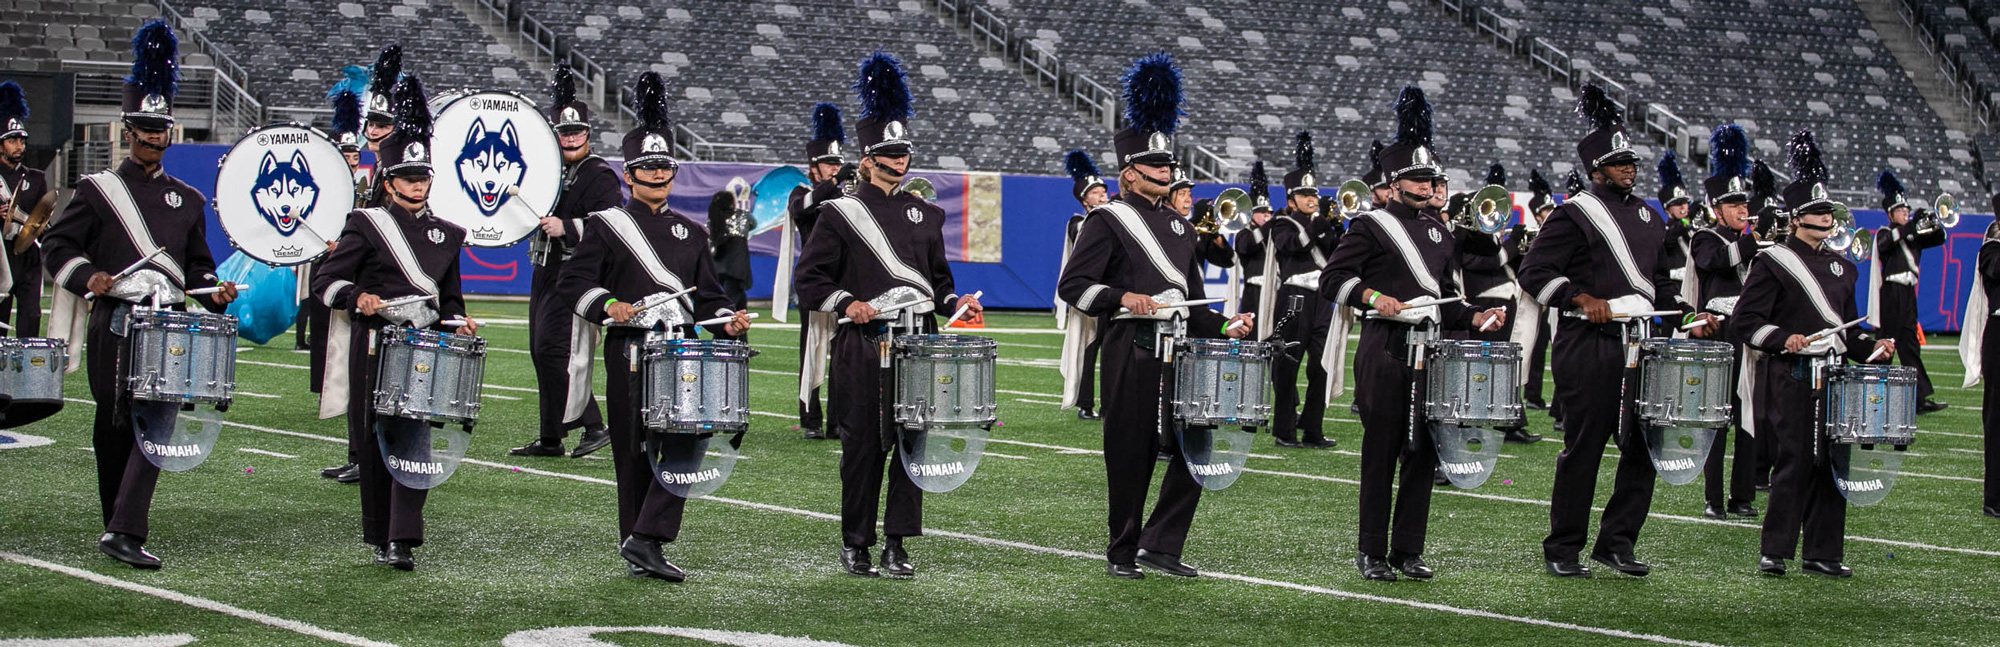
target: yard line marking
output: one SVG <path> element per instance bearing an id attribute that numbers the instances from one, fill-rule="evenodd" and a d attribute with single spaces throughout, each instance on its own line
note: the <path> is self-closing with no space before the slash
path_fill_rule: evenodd
<path id="1" fill-rule="evenodd" d="M 1912 476 L 1926 478 L 1967 482 L 1984 483 L 1984 479 L 1976 478 L 1930 474 L 1905 471 L 1901 471 L 1900 474 L 1904 476 Z"/>
<path id="2" fill-rule="evenodd" d="M 481 384 L 486 388 L 501 390 L 521 392 L 539 393 L 538 389 L 515 387 L 492 384 Z"/>
<path id="3" fill-rule="evenodd" d="M 62 638 L 54 639 L 0 639 L 0 647 L 178 647 L 197 641 L 196 637 L 189 634 L 172 634 L 129 637 Z"/>
<path id="4" fill-rule="evenodd" d="M 302 370 L 310 370 L 308 366 L 249 360 L 237 358 L 234 363 L 243 364 Z"/>
<path id="5" fill-rule="evenodd" d="M 1060 394 L 1045 393 L 1039 392 L 1002 389 L 995 388 L 995 392 L 1003 394 L 1030 396 L 1045 398 L 1061 398 Z"/>
<path id="6" fill-rule="evenodd" d="M 282 618 L 171 590 L 132 582 L 94 572 L 7 552 L 0 552 L 0 559 L 81 579 L 102 585 L 134 592 L 200 609 L 206 610 L 327 641 L 359 647 L 397 647 L 393 644 L 325 629 L 303 622 Z"/>
<path id="7" fill-rule="evenodd" d="M 239 448 L 239 451 L 249 453 L 269 456 L 288 459 L 296 459 L 298 456 L 246 447 L 247 448 Z"/>
<path id="8" fill-rule="evenodd" d="M 986 442 L 1009 444 L 1055 450 L 1059 453 L 1068 454 L 1083 454 L 1102 455 L 1103 451 L 1080 448 L 1041 444 L 1028 442 L 989 438 Z M 1271 460 L 1286 460 L 1285 457 L 1272 455 L 1250 453 L 1245 456 Z"/>
<path id="9" fill-rule="evenodd" d="M 1018 402 L 1032 404 L 1055 406 L 1060 407 L 1062 403 L 1055 401 L 1036 400 L 1023 398 L 1014 398 L 1011 400 Z"/>
<path id="10" fill-rule="evenodd" d="M 1937 431 L 1918 429 L 1918 433 L 1944 436 L 1983 439 L 1984 435 Z"/>
<path id="11" fill-rule="evenodd" d="M 752 368 L 747 370 L 751 373 L 758 374 L 781 375 L 793 377 L 798 377 L 796 372 L 775 371 L 762 369 L 756 369 Z"/>
<path id="12" fill-rule="evenodd" d="M 1949 448 L 1949 451 L 1959 452 L 1973 454 L 1983 455 L 1984 452 L 1980 450 L 1957 448 Z"/>
<path id="13" fill-rule="evenodd" d="M 523 398 L 496 394 L 481 394 L 481 397 L 486 398 L 490 398 L 508 401 L 519 401 Z"/>
<path id="14" fill-rule="evenodd" d="M 1024 456 L 1006 454 L 995 452 L 987 451 L 982 453 L 985 456 L 990 456 L 1021 460 L 1032 460 L 1031 458 Z"/>
<path id="15" fill-rule="evenodd" d="M 256 393 L 239 390 L 235 390 L 232 394 L 267 399 L 279 399 L 283 396 L 268 394 Z"/>

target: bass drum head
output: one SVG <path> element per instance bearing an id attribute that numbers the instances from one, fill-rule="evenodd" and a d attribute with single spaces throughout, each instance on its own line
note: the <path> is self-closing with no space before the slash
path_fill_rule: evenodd
<path id="1" fill-rule="evenodd" d="M 534 102 L 513 92 L 473 92 L 451 101 L 435 118 L 432 142 L 434 180 L 428 201 L 434 213 L 467 231 L 466 244 L 478 247 L 507 247 L 526 238 L 535 231 L 541 218 L 551 214 L 559 197 L 563 175 L 562 154 L 554 132 Z"/>
<path id="2" fill-rule="evenodd" d="M 336 239 L 349 213 L 355 208 L 354 177 L 338 147 L 313 128 L 293 124 L 260 127 L 237 141 L 221 160 L 215 188 L 214 207 L 221 225 L 233 245 L 252 258 L 276 267 L 307 263 L 327 253 L 326 243 Z"/>

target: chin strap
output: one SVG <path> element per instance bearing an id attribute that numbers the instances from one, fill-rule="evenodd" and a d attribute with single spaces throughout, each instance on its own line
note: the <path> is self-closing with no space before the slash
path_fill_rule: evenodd
<path id="1" fill-rule="evenodd" d="M 671 180 L 664 182 L 651 182 L 640 180 L 635 176 L 630 178 L 632 183 L 649 188 L 658 189 L 666 187 L 671 184 Z"/>

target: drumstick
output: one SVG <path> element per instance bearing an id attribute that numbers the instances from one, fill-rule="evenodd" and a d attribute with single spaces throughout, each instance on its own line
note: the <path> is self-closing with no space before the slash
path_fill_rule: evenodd
<path id="1" fill-rule="evenodd" d="M 1498 316 L 1493 316 L 1488 318 L 1487 322 L 1479 328 L 1479 332 L 1486 332 L 1495 328 L 1500 319 Z"/>
<path id="2" fill-rule="evenodd" d="M 1410 309 L 1451 303 L 1462 301 L 1463 297 L 1454 297 L 1441 299 L 1429 297 L 1419 297 L 1403 304 L 1403 309 Z M 1371 309 L 1365 313 L 1365 317 L 1381 317 L 1379 310 Z"/>
<path id="3" fill-rule="evenodd" d="M 439 323 L 446 326 L 454 328 L 459 328 L 466 327 L 470 322 L 469 320 L 462 318 L 457 318 L 441 321 Z"/>
<path id="4" fill-rule="evenodd" d="M 1685 331 L 1691 331 L 1706 324 L 1705 322 L 1699 321 L 1694 321 L 1680 326 L 1678 330 Z M 1712 323 L 1719 324 L 1728 317 L 1725 315 L 1710 315 L 1713 319 Z"/>
<path id="5" fill-rule="evenodd" d="M 1199 306 L 1222 303 L 1228 299 L 1218 298 L 1213 299 L 1188 300 L 1159 304 L 1156 309 L 1166 309 Z M 1120 314 L 1131 314 L 1131 309 L 1121 307 Z"/>
<path id="6" fill-rule="evenodd" d="M 941 329 L 949 328 L 969 311 L 971 304 L 966 304 L 959 307 L 949 319 L 944 324 Z M 975 300 L 983 297 L 983 291 L 977 291 L 971 295 Z"/>
<path id="7" fill-rule="evenodd" d="M 1224 330 L 1224 335 L 1239 328 L 1245 327 L 1249 325 L 1249 320 L 1238 319 L 1231 322 Z"/>
<path id="8" fill-rule="evenodd" d="M 1874 353 L 1872 353 L 1864 363 L 1872 363 L 1886 356 L 1888 349 L 1878 346 Z"/>
<path id="9" fill-rule="evenodd" d="M 656 298 L 648 297 L 633 305 L 632 313 L 636 314 L 642 311 L 668 303 L 689 293 L 693 292 L 695 288 L 690 287 L 678 292 L 671 293 L 663 297 Z M 604 318 L 600 325 L 607 326 L 614 324 L 616 320 L 609 318 Z"/>
<path id="10" fill-rule="evenodd" d="M 735 315 L 731 315 L 719 317 L 706 320 L 699 321 L 694 325 L 705 327 L 710 327 L 729 323 L 735 319 Z M 747 319 L 755 320 L 759 318 L 759 313 L 751 312 L 746 314 Z"/>
<path id="11" fill-rule="evenodd" d="M 1668 316 L 1682 314 L 1682 311 L 1672 310 L 1660 310 L 1658 311 L 1646 311 L 1627 313 L 1612 313 L 1611 318 L 1616 319 L 1639 319 Z"/>
<path id="12" fill-rule="evenodd" d="M 111 277 L 111 279 L 114 283 L 127 277 L 136 272 L 155 257 L 166 252 L 165 248 L 157 248 L 152 252 L 147 254 L 127 267 Z M 94 300 L 96 293 L 85 293 L 84 300 Z"/>
<path id="13" fill-rule="evenodd" d="M 200 288 L 188 290 L 184 293 L 190 296 L 200 296 L 220 293 L 222 289 L 221 285 L 216 287 Z M 248 285 L 238 285 L 235 290 L 239 293 L 250 291 L 252 286 Z"/>
<path id="14" fill-rule="evenodd" d="M 885 314 L 906 309 L 927 302 L 923 299 L 917 300 L 889 306 L 876 311 L 876 314 Z M 837 324 L 848 324 L 853 323 L 852 319 L 848 317 L 843 317 L 837 320 Z"/>
<path id="15" fill-rule="evenodd" d="M 1806 338 L 1806 342 L 1810 343 L 1852 327 L 1867 320 L 1863 317 L 1843 324 L 1839 326 L 1818 332 Z"/>
<path id="16" fill-rule="evenodd" d="M 389 308 L 436 299 L 436 297 L 431 295 L 413 295 L 411 296 L 382 301 L 379 307 L 384 308 Z"/>

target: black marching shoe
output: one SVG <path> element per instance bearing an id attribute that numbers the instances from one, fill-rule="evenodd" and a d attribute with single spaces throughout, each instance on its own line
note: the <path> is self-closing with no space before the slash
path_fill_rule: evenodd
<path id="1" fill-rule="evenodd" d="M 1177 556 L 1151 552 L 1143 549 L 1137 553 L 1136 561 L 1140 564 L 1164 574 L 1180 577 L 1195 577 L 1199 574 L 1197 570 L 1181 562 Z"/>
<path id="2" fill-rule="evenodd" d="M 1758 492 L 1771 492 L 1772 487 L 1769 481 L 1762 481 L 1754 484 L 1753 489 Z"/>
<path id="3" fill-rule="evenodd" d="M 1441 470 L 1434 471 L 1433 479 L 1433 486 L 1447 486 L 1451 484 L 1448 476 Z"/>
<path id="4" fill-rule="evenodd" d="M 1358 403 L 1351 403 L 1348 407 L 1348 411 L 1353 414 L 1358 415 L 1360 414 Z"/>
<path id="5" fill-rule="evenodd" d="M 840 558 L 843 569 L 850 575 L 872 578 L 881 575 L 871 563 L 868 551 L 864 548 L 849 546 L 843 546 Z"/>
<path id="6" fill-rule="evenodd" d="M 600 428 L 587 430 L 579 439 L 577 447 L 568 455 L 572 458 L 580 458 L 608 446 L 610 442 L 609 434 L 607 429 Z M 556 448 L 560 449 L 559 443 Z"/>
<path id="7" fill-rule="evenodd" d="M 1752 518 L 1758 518 L 1759 512 L 1747 502 L 1736 502 L 1728 505 L 1727 512 L 1733 516 Z"/>
<path id="8" fill-rule="evenodd" d="M 1988 517 L 1993 518 L 2000 518 L 2000 509 L 1993 506 L 1983 506 L 1983 514 Z"/>
<path id="9" fill-rule="evenodd" d="M 1527 410 L 1542 411 L 1548 410 L 1549 406 L 1544 402 L 1537 400 L 1524 400 L 1524 406 Z"/>
<path id="10" fill-rule="evenodd" d="M 1530 445 L 1540 442 L 1543 438 L 1541 435 L 1528 432 L 1523 429 L 1510 429 L 1505 431 L 1503 442 L 1507 444 L 1517 444 Z"/>
<path id="11" fill-rule="evenodd" d="M 1107 566 L 1107 574 L 1115 578 L 1136 580 L 1145 578 L 1144 574 L 1134 564 L 1125 564 L 1109 563 Z"/>
<path id="12" fill-rule="evenodd" d="M 337 479 L 341 473 L 351 470 L 357 467 L 355 463 L 348 463 L 339 466 L 324 468 L 320 471 L 320 475 L 324 478 L 333 479 Z"/>
<path id="13" fill-rule="evenodd" d="M 1706 518 L 1719 520 L 1726 519 L 1729 517 L 1728 511 L 1721 506 L 1711 503 L 1706 505 L 1702 516 Z"/>
<path id="14" fill-rule="evenodd" d="M 1390 565 L 1404 577 L 1422 580 L 1432 579 L 1434 573 L 1418 555 L 1399 555 L 1392 552 L 1388 561 Z"/>
<path id="15" fill-rule="evenodd" d="M 1563 560 L 1550 559 L 1545 561 L 1545 568 L 1548 573 L 1557 577 L 1572 578 L 1592 578 L 1592 573 L 1589 568 L 1583 565 L 1576 560 L 1572 558 Z"/>
<path id="16" fill-rule="evenodd" d="M 399 570 L 406 571 L 412 571 L 415 567 L 413 552 L 413 546 L 405 542 L 391 541 L 386 549 L 387 557 L 386 563 Z"/>
<path id="17" fill-rule="evenodd" d="M 619 554 L 627 561 L 629 566 L 637 568 L 645 576 L 672 582 L 681 582 L 685 580 L 684 572 L 664 559 L 658 541 L 642 537 L 636 534 L 627 537 L 620 545 Z"/>
<path id="18" fill-rule="evenodd" d="M 143 540 L 133 536 L 121 533 L 107 532 L 100 539 L 98 545 L 100 552 L 137 569 L 150 570 L 157 570 L 161 568 L 161 560 L 142 548 Z"/>
<path id="19" fill-rule="evenodd" d="M 1592 560 L 1625 574 L 1636 577 L 1643 577 L 1649 574 L 1650 566 L 1637 560 L 1632 555 L 1610 555 L 1593 553 L 1591 557 Z"/>
<path id="20" fill-rule="evenodd" d="M 914 577 L 915 569 L 900 541 L 893 538 L 885 542 L 881 558 L 881 573 L 895 577 Z"/>
<path id="21" fill-rule="evenodd" d="M 333 477 L 337 483 L 346 484 L 357 484 L 361 479 L 358 464 L 350 464 L 345 470 Z"/>
<path id="22" fill-rule="evenodd" d="M 1565 431 L 1563 420 L 1559 418 L 1555 418 L 1552 425 L 1552 430 L 1557 433 L 1561 433 Z"/>
<path id="23" fill-rule="evenodd" d="M 1358 570 L 1363 579 L 1367 581 L 1394 581 L 1398 579 L 1395 572 L 1386 561 L 1379 557 L 1364 554 L 1357 557 L 1355 562 Z"/>
<path id="24" fill-rule="evenodd" d="M 389 564 L 388 550 L 386 546 L 374 546 L 373 548 L 375 565 L 385 565 Z"/>
<path id="25" fill-rule="evenodd" d="M 1932 413 L 1946 409 L 1950 405 L 1927 398 L 1920 402 L 1916 409 L 1917 414 L 1925 414 Z"/>
<path id="26" fill-rule="evenodd" d="M 829 436 L 820 427 L 811 427 L 802 427 L 803 438 L 809 440 L 814 440 L 825 439 Z"/>
<path id="27" fill-rule="evenodd" d="M 544 439 L 537 439 L 529 444 L 508 450 L 509 454 L 515 456 L 538 457 L 556 457 L 565 455 L 566 451 L 560 441 L 551 441 Z"/>
<path id="28" fill-rule="evenodd" d="M 1836 561 L 1810 560 L 1800 560 L 1803 570 L 1810 574 L 1836 578 L 1847 578 L 1852 576 L 1852 570 Z"/>
<path id="29" fill-rule="evenodd" d="M 1304 441 L 1302 444 L 1306 447 L 1317 449 L 1328 449 L 1337 447 L 1338 441 L 1332 438 L 1323 437 L 1319 439 Z"/>
<path id="30" fill-rule="evenodd" d="M 1273 441 L 1275 447 L 1282 448 L 1303 448 L 1305 445 L 1295 440 L 1290 440 L 1283 438 L 1279 438 L 1274 436 Z"/>
<path id="31" fill-rule="evenodd" d="M 1101 420 L 1101 416 L 1089 408 L 1077 408 L 1077 419 L 1085 421 L 1092 421 Z"/>
<path id="32" fill-rule="evenodd" d="M 1761 555 L 1757 567 L 1758 572 L 1767 576 L 1780 577 L 1785 575 L 1787 570 L 1784 558 L 1765 555 Z"/>

